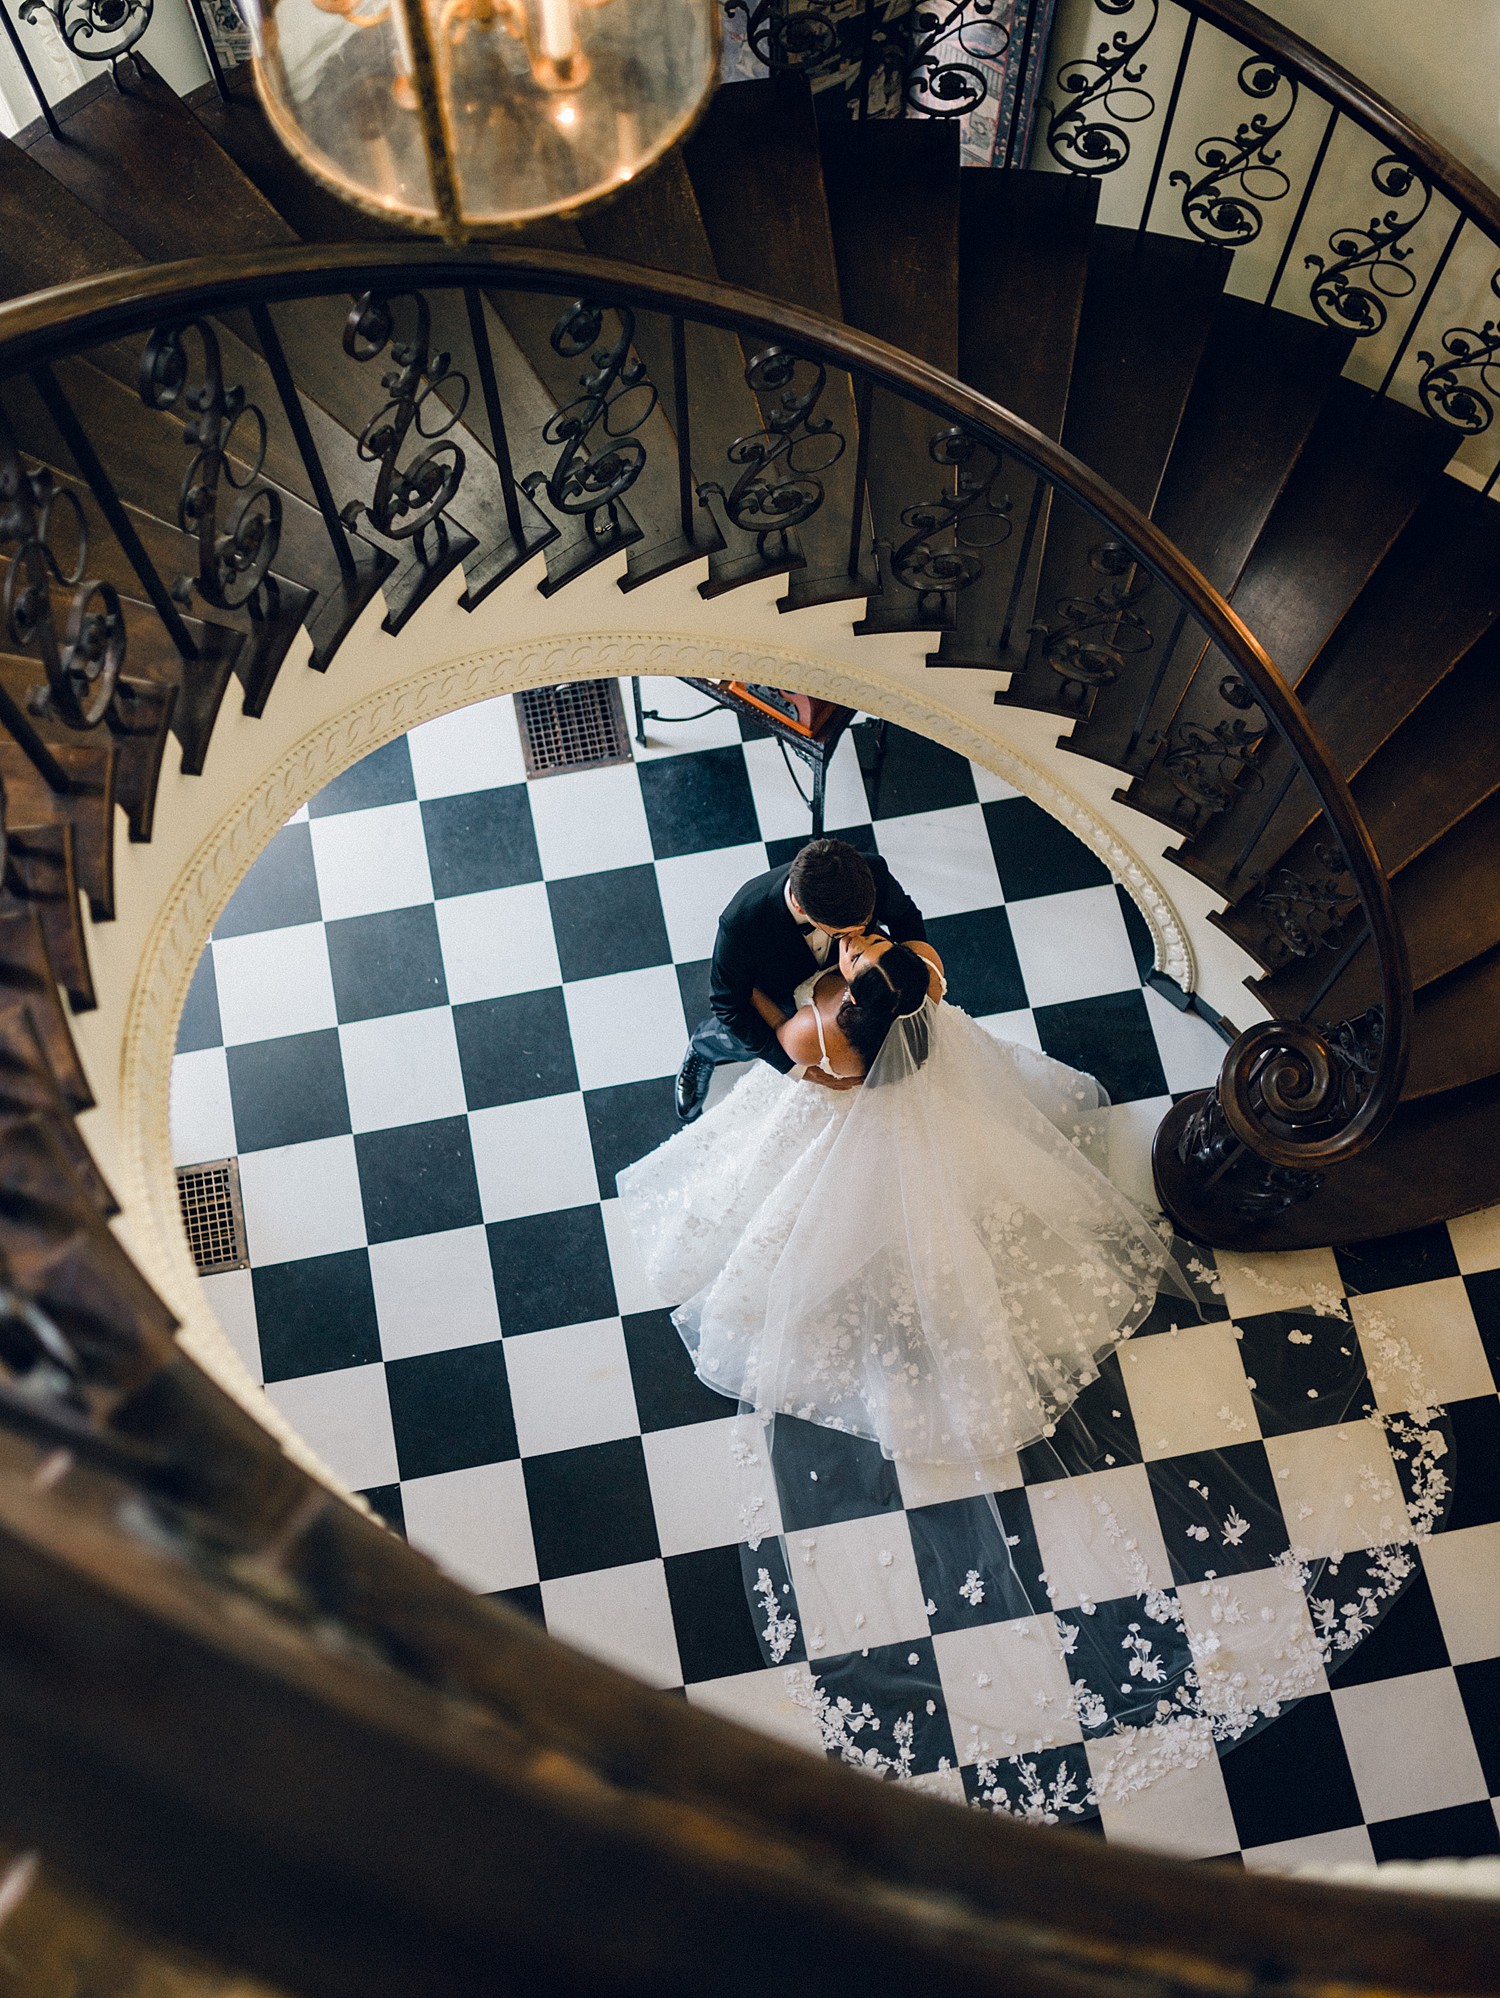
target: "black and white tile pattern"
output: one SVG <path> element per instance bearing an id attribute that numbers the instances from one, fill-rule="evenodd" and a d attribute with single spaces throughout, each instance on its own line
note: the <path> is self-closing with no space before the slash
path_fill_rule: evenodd
<path id="1" fill-rule="evenodd" d="M 1135 1715 L 1119 1667 L 1137 1605 L 1109 1548 L 1063 1557 L 1063 1521 L 1106 1502 L 1201 1637 L 1230 1587 L 1245 1614 L 1287 1605 L 1273 1561 L 1290 1544 L 1341 1557 L 1337 1606 L 1354 1601 L 1401 1474 L 1365 1410 L 1403 1407 L 1413 1358 L 1446 1415 L 1454 1493 L 1403 1594 L 1302 1700 L 1248 1741 L 1102 1811 L 1104 1833 L 1259 1865 L 1500 1850 L 1500 1217 L 1348 1251 L 1207 1262 L 1201 1324 L 1160 1310 L 1143 1336 L 1109 1361 L 1048 1453 L 1026 1452 L 996 1479 L 1017 1566 L 978 1602 L 937 1600 L 930 1577 L 979 1533 L 974 1499 L 848 1438 L 786 1420 L 778 1426 L 773 1507 L 779 1512 L 756 1556 L 799 1631 L 782 1664 L 768 1667 L 742 1579 L 732 1407 L 697 1383 L 667 1312 L 646 1287 L 619 1216 L 613 1176 L 674 1129 L 670 1096 L 687 1029 L 703 1012 L 716 915 L 739 883 L 803 842 L 808 818 L 775 745 L 721 714 L 656 733 L 634 764 L 526 784 L 509 700 L 426 724 L 337 779 L 278 835 L 225 912 L 189 996 L 173 1081 L 174 1150 L 180 1163 L 238 1154 L 253 1269 L 207 1280 L 221 1320 L 279 1408 L 386 1518 L 473 1588 L 501 1594 L 653 1684 L 817 1748 L 815 1719 L 789 1695 L 811 1662 L 833 1695 L 852 1632 L 944 1695 L 917 1705 L 912 1765 L 957 1798 L 1004 1786 L 1013 1805 L 1086 1788 L 1110 1751 L 1068 1712 L 1072 1684 L 1089 1687 L 1109 1714 Z M 829 828 L 882 853 L 924 910 L 959 1004 L 994 1027 L 1101 1076 L 1125 1135 L 1149 1133 L 1172 1096 L 1212 1078 L 1221 1044 L 1140 982 L 1150 954 L 1140 918 L 1094 857 L 1028 801 L 939 746 L 894 731 L 877 776 L 867 727 L 846 738 L 830 772 Z M 1227 1541 L 1201 1471 L 1231 1463 L 1243 1530 Z M 700 698 L 669 683 L 656 703 L 687 713 Z M 1172 1625 L 1151 1627 L 1158 1648 L 1187 1641 Z"/>

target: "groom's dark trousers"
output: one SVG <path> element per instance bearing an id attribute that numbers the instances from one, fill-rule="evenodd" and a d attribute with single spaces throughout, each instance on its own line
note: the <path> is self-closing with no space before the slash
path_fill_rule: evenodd
<path id="1" fill-rule="evenodd" d="M 704 1062 L 714 1065 L 762 1059 L 783 1073 L 793 1066 L 771 1029 L 755 1010 L 750 994 L 758 986 L 790 1015 L 796 987 L 818 968 L 817 961 L 785 898 L 790 862 L 749 881 L 734 896 L 720 918 L 711 969 L 710 1001 L 713 1012 L 693 1031 L 689 1049 Z M 895 880 L 881 857 L 866 856 L 875 882 L 876 900 L 871 925 L 898 942 L 926 941 L 921 912 Z"/>

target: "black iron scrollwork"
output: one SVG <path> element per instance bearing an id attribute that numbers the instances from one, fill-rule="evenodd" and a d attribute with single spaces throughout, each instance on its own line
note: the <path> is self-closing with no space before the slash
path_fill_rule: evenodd
<path id="1" fill-rule="evenodd" d="M 1 603 L 7 633 L 18 650 L 39 652 L 48 683 L 31 698 L 33 712 L 53 715 L 71 726 L 88 730 L 103 721 L 114 697 L 126 650 L 125 622 L 119 597 L 110 582 L 88 578 L 89 536 L 82 506 L 71 490 L 56 486 L 48 469 L 26 470 L 8 425 L 0 417 L 0 551 L 6 562 Z M 62 632 L 58 632 L 53 590 L 72 591 Z M 71 537 L 71 558 L 58 550 L 58 530 Z"/>
<path id="2" fill-rule="evenodd" d="M 646 460 L 645 447 L 634 434 L 656 409 L 657 393 L 641 360 L 630 357 L 636 319 L 628 307 L 615 309 L 620 331 L 610 344 L 602 344 L 605 308 L 577 300 L 562 314 L 550 337 L 554 351 L 564 359 L 588 358 L 588 365 L 578 380 L 583 393 L 553 415 L 542 430 L 545 442 L 560 449 L 560 457 L 544 484 L 549 499 L 558 512 L 581 518 L 594 541 L 612 541 L 620 531 L 617 504 L 639 477 Z M 590 433 L 599 426 L 601 439 L 591 444 Z"/>
<path id="3" fill-rule="evenodd" d="M 138 389 L 146 406 L 161 410 L 186 409 L 182 440 L 195 451 L 182 480 L 177 508 L 179 526 L 197 539 L 198 575 L 178 578 L 172 594 L 187 605 L 195 585 L 205 602 L 221 610 L 246 609 L 258 621 L 276 613 L 280 591 L 270 572 L 279 547 L 282 524 L 282 497 L 273 487 L 257 484 L 266 458 L 267 428 L 262 410 L 247 401 L 243 387 L 225 388 L 218 339 L 206 322 L 195 320 L 159 326 L 145 346 Z M 241 497 L 228 527 L 221 531 L 218 517 L 221 489 Z M 193 373 L 188 335 L 195 335 L 201 351 L 201 369 Z"/>
<path id="4" fill-rule="evenodd" d="M 984 554 L 1003 544 L 1012 531 L 1010 499 L 995 492 L 1002 465 L 999 453 L 958 426 L 942 430 L 929 442 L 929 455 L 937 466 L 953 470 L 952 490 L 903 510 L 900 521 L 913 531 L 891 554 L 890 567 L 897 581 L 918 595 L 921 615 L 941 614 L 944 599 L 971 586 L 984 572 Z"/>
<path id="5" fill-rule="evenodd" d="M 445 435 L 460 421 L 470 392 L 467 378 L 452 366 L 449 354 L 430 350 L 431 311 L 421 292 L 380 295 L 367 292 L 351 308 L 342 337 L 346 354 L 363 364 L 389 350 L 392 365 L 381 377 L 388 397 L 366 425 L 357 445 L 361 459 L 379 464 L 374 495 L 367 508 L 356 502 L 344 510 L 345 524 L 356 527 L 363 512 L 387 538 L 416 541 L 421 550 L 429 528 L 441 546 L 447 534 L 442 517 L 460 487 L 465 465 L 464 450 Z M 415 326 L 409 335 L 397 330 L 396 307 L 408 306 Z M 413 434 L 425 447 L 405 467 L 399 461 Z"/>
<path id="6" fill-rule="evenodd" d="M 829 417 L 814 414 L 826 384 L 826 370 L 775 345 L 756 354 L 745 369 L 745 379 L 767 419 L 763 430 L 735 439 L 726 454 L 731 464 L 743 468 L 724 500 L 725 512 L 737 527 L 756 534 L 761 557 L 780 561 L 787 553 L 787 533 L 817 512 L 826 497 L 820 476 L 842 458 L 847 442 Z"/>
<path id="7" fill-rule="evenodd" d="M 1349 921 L 1362 907 L 1343 856 L 1332 844 L 1320 843 L 1313 848 L 1313 857 L 1325 873 L 1308 877 L 1283 865 L 1258 892 L 1255 907 L 1268 925 L 1266 954 L 1279 962 L 1310 956 L 1321 948 L 1341 950 L 1349 939 Z"/>
<path id="8" fill-rule="evenodd" d="M 18 11 L 21 19 L 29 25 L 44 14 L 52 20 L 68 50 L 81 61 L 114 63 L 138 43 L 152 20 L 153 0 L 24 0 Z"/>
<path id="9" fill-rule="evenodd" d="M 1418 358 L 1425 366 L 1417 385 L 1422 405 L 1431 415 L 1471 435 L 1485 431 L 1494 419 L 1495 398 L 1500 396 L 1500 322 L 1486 318 L 1479 328 L 1454 327 L 1442 335 L 1442 360 L 1429 350 L 1419 350 Z M 1500 299 L 1500 270 L 1490 280 L 1491 293 Z"/>
<path id="10" fill-rule="evenodd" d="M 1413 165 L 1395 155 L 1385 155 L 1372 167 L 1371 180 L 1377 192 L 1393 204 L 1362 228 L 1341 228 L 1329 238 L 1330 259 L 1318 252 L 1305 257 L 1305 267 L 1316 272 L 1310 291 L 1311 304 L 1326 324 L 1363 338 L 1379 333 L 1388 319 L 1389 304 L 1408 297 L 1417 282 L 1409 264 L 1414 248 L 1404 240 L 1427 213 L 1432 187 Z"/>
<path id="11" fill-rule="evenodd" d="M 1195 163 L 1206 171 L 1196 177 L 1184 168 L 1172 171 L 1168 184 L 1182 188 L 1181 214 L 1189 229 L 1203 241 L 1236 249 L 1256 240 L 1263 226 L 1263 208 L 1284 198 L 1292 186 L 1288 174 L 1277 164 L 1282 154 L 1272 144 L 1296 112 L 1299 83 L 1264 57 L 1249 56 L 1238 71 L 1239 89 L 1249 97 L 1271 103 L 1271 109 L 1257 111 L 1237 125 L 1233 137 L 1216 136 L 1203 139 L 1195 149 Z"/>
<path id="12" fill-rule="evenodd" d="M 1216 1204 L 1240 1221 L 1253 1226 L 1268 1223 L 1317 1192 L 1324 1181 L 1321 1172 L 1269 1164 L 1247 1149 L 1233 1131 L 1216 1092 L 1206 1091 L 1181 1130 L 1176 1156 L 1194 1179 L 1213 1184 Z"/>
<path id="13" fill-rule="evenodd" d="M 920 8 L 916 17 L 911 48 L 906 61 L 903 96 L 907 105 L 920 115 L 938 118 L 963 117 L 981 108 L 989 93 L 990 79 L 981 63 L 998 61 L 1010 43 L 1010 28 L 997 18 L 997 0 L 942 0 L 942 4 Z"/>
<path id="14" fill-rule="evenodd" d="M 1056 600 L 1055 609 L 1062 623 L 1037 622 L 1030 629 L 1041 640 L 1042 655 L 1052 670 L 1073 688 L 1100 687 L 1114 683 L 1125 669 L 1129 656 L 1151 649 L 1152 630 L 1135 608 L 1151 590 L 1154 580 L 1121 543 L 1110 541 L 1097 546 L 1089 553 L 1090 568 L 1109 579 L 1092 598 L 1069 594 Z"/>
<path id="15" fill-rule="evenodd" d="M 743 15 L 745 40 L 752 54 L 774 72 L 812 73 L 839 55 L 839 37 L 832 4 L 791 8 L 780 0 L 725 0 L 725 16 Z"/>
<path id="16" fill-rule="evenodd" d="M 1182 816 L 1195 826 L 1225 810 L 1247 790 L 1259 790 L 1264 780 L 1254 761 L 1268 731 L 1234 717 L 1210 725 L 1193 721 L 1181 722 L 1171 731 L 1162 754 L 1162 768 L 1179 797 Z"/>
<path id="17" fill-rule="evenodd" d="M 1142 84 L 1149 65 L 1136 60 L 1157 25 L 1160 0 L 1145 0 L 1145 13 L 1099 42 L 1092 58 L 1070 58 L 1057 70 L 1056 85 L 1066 101 L 1051 108 L 1045 143 L 1054 159 L 1070 172 L 1097 176 L 1115 172 L 1127 162 L 1131 148 L 1127 127 L 1148 120 L 1155 111 L 1155 100 Z M 1134 16 L 1141 0 L 1094 0 L 1099 12 L 1111 16 Z"/>

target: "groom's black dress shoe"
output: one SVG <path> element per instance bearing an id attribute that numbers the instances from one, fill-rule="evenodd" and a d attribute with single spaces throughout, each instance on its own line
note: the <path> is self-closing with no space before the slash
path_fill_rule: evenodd
<path id="1" fill-rule="evenodd" d="M 712 1074 L 712 1064 L 704 1060 L 689 1048 L 678 1072 L 675 1089 L 675 1108 L 678 1119 L 685 1124 L 693 1122 L 701 1115 Z"/>

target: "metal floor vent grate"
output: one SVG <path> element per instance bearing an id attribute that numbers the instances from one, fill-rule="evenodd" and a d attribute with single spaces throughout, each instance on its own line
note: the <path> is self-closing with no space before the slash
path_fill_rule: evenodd
<path id="1" fill-rule="evenodd" d="M 633 760 L 619 684 L 612 678 L 527 689 L 517 696 L 524 758 L 528 777 L 594 768 Z"/>
<path id="2" fill-rule="evenodd" d="M 181 1210 L 188 1241 L 199 1275 L 248 1268 L 238 1163 L 233 1157 L 177 1169 L 177 1177 Z"/>

